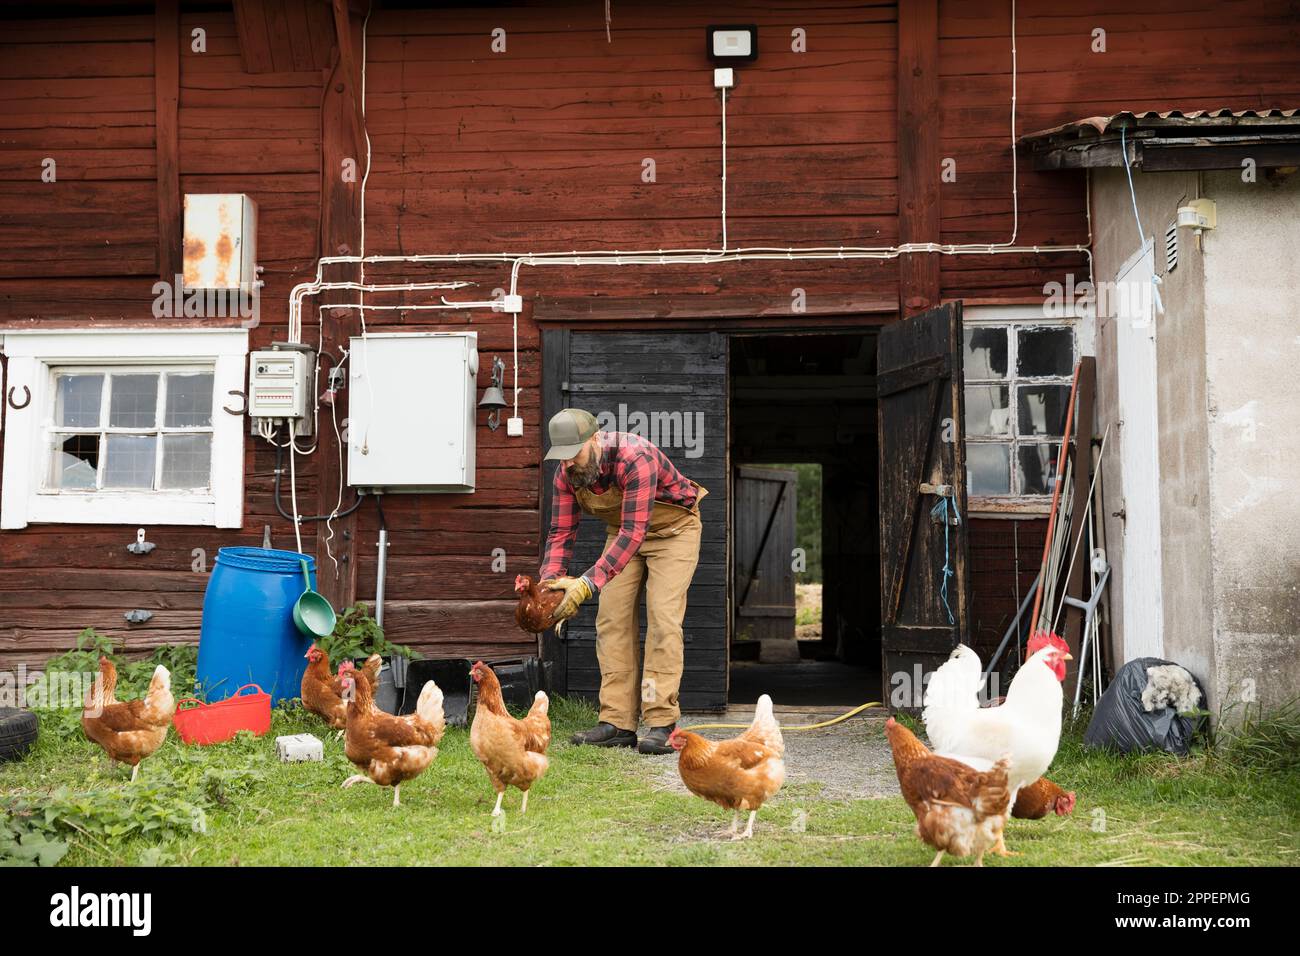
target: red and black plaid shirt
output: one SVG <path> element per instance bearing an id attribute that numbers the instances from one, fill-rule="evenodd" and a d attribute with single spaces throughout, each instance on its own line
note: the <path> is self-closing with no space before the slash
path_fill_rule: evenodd
<path id="1" fill-rule="evenodd" d="M 585 574 L 598 590 L 619 573 L 639 548 L 646 534 L 654 501 L 659 500 L 689 508 L 695 504 L 696 490 L 656 445 L 635 434 L 616 432 L 601 432 L 601 459 L 597 478 L 587 490 L 593 494 L 601 494 L 615 484 L 623 491 L 621 529 L 607 550 Z M 581 511 L 563 463 L 555 469 L 551 527 L 540 573 L 540 579 L 562 576 L 565 572 L 579 524 Z"/>

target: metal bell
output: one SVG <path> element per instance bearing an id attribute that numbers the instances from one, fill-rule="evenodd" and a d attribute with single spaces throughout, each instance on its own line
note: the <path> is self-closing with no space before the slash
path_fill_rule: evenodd
<path id="1" fill-rule="evenodd" d="M 490 385 L 485 390 L 483 396 L 478 404 L 480 408 L 498 409 L 507 407 L 507 403 L 502 392 L 501 388 L 495 385 Z"/>

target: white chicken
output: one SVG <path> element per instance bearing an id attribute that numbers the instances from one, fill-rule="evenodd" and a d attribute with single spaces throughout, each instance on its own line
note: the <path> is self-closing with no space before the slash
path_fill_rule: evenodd
<path id="1" fill-rule="evenodd" d="M 1013 678 L 1003 705 L 994 708 L 980 708 L 977 694 L 982 682 L 980 659 L 971 649 L 961 644 L 935 673 L 928 684 L 922 719 L 934 751 L 984 771 L 1003 755 L 1009 755 L 1008 782 L 1013 806 L 1019 789 L 1039 779 L 1049 767 L 1060 743 L 1063 697 L 1061 685 L 1065 675 L 1065 662 L 1071 659 L 1066 643 L 1058 636 L 1036 633 L 1028 644 L 1029 657 Z M 995 852 L 1007 856 L 1005 845 L 1000 843 Z"/>

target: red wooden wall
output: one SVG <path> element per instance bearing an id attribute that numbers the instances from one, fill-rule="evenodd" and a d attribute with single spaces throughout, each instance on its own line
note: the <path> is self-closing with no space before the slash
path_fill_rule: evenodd
<path id="1" fill-rule="evenodd" d="M 720 108 L 702 46 L 707 22 L 756 22 L 760 59 L 742 69 L 728 105 L 730 242 L 734 245 L 888 245 L 899 241 L 898 12 L 893 2 L 731 3 L 707 7 L 681 0 L 614 3 L 610 43 L 600 2 L 375 11 L 368 29 L 366 118 L 373 156 L 365 209 L 367 253 L 699 247 L 719 244 Z M 159 265 L 153 16 L 95 16 L 54 3 L 43 7 L 60 18 L 0 20 L 0 326 L 146 324 Z M 477 494 L 391 500 L 390 630 L 433 653 L 514 654 L 526 648 L 510 622 L 509 578 L 538 560 L 539 323 L 763 320 L 791 322 L 791 290 L 805 289 L 809 321 L 898 311 L 898 262 L 758 262 L 677 267 L 525 267 L 521 287 L 532 311 L 519 328 L 524 442 L 481 429 Z M 289 289 L 312 275 L 320 251 L 322 94 L 333 24 L 324 1 L 281 0 L 264 8 L 255 56 L 240 48 L 236 10 L 181 9 L 178 157 L 181 192 L 246 191 L 259 203 L 258 254 L 266 282 L 254 347 L 284 338 Z M 1079 0 L 1064 11 L 1046 0 L 1021 1 L 1018 8 L 1018 133 L 1123 109 L 1294 107 L 1300 91 L 1293 55 L 1300 42 L 1292 3 L 1198 0 Z M 292 533 L 270 502 L 273 455 L 250 439 L 245 529 L 149 528 L 158 549 L 143 560 L 125 552 L 136 526 L 39 526 L 0 535 L 0 660 L 37 662 L 89 623 L 140 647 L 196 636 L 205 576 L 191 572 L 191 549 L 260 542 L 265 523 L 284 547 Z M 957 178 L 938 187 L 941 242 L 1006 242 L 1011 234 L 1009 1 L 941 0 L 934 35 L 911 39 L 909 49 L 938 51 L 938 157 L 955 159 Z M 1087 268 L 1081 254 L 940 257 L 940 294 L 972 301 L 1036 301 L 1045 281 Z M 1020 245 L 1086 243 L 1083 177 L 1033 173 L 1020 164 Z M 1013 609 L 1007 521 L 976 523 L 972 556 L 980 641 Z M 484 354 L 509 357 L 510 323 L 481 313 L 393 313 L 370 327 L 476 327 Z M 371 276 L 436 275 L 478 282 L 460 295 L 479 298 L 508 283 L 507 269 L 373 270 Z M 357 519 L 358 595 L 373 594 L 376 514 L 367 504 Z M 309 459 L 300 473 L 300 493 L 311 503 L 329 496 Z M 137 606 L 156 612 L 149 624 L 128 629 L 121 613 Z M 507 549 L 510 575 L 489 571 L 493 547 Z M 40 182 L 40 161 L 57 159 L 58 183 Z M 1106 29 L 1107 53 L 1090 53 L 1091 30 Z M 807 53 L 790 51 L 792 29 L 807 31 Z M 491 31 L 506 29 L 507 52 L 491 53 Z M 189 48 L 192 29 L 206 30 L 206 53 Z M 655 160 L 657 182 L 642 182 L 643 159 Z M 317 314 L 307 311 L 305 337 L 315 341 Z"/>

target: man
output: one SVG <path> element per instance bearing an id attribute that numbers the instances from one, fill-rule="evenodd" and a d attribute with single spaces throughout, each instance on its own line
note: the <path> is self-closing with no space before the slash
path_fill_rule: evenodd
<path id="1" fill-rule="evenodd" d="M 551 447 L 544 458 L 559 460 L 554 479 L 551 527 L 539 575 L 542 585 L 566 592 L 555 616 L 559 621 L 574 616 L 580 605 L 599 591 L 596 652 L 601 673 L 599 724 L 572 737 L 575 744 L 635 747 L 644 754 L 671 754 L 667 741 L 680 715 L 678 695 L 683 665 L 683 622 L 689 585 L 698 562 L 701 534 L 699 503 L 708 491 L 682 475 L 657 446 L 637 434 L 599 431 L 595 417 L 581 409 L 563 409 L 548 422 Z M 602 557 L 578 577 L 565 576 L 581 513 L 597 516 L 608 526 Z M 642 585 L 646 594 L 647 619 L 644 670 L 641 666 L 637 606 Z M 638 717 L 644 720 L 649 730 L 637 742 Z"/>

